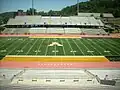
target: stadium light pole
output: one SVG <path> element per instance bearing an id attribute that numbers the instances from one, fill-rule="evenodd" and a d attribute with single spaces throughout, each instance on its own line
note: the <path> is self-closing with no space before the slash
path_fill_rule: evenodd
<path id="1" fill-rule="evenodd" d="M 32 0 L 32 15 L 34 15 L 34 1 Z"/>
<path id="2" fill-rule="evenodd" d="M 79 12 L 79 0 L 77 0 L 77 15 Z"/>

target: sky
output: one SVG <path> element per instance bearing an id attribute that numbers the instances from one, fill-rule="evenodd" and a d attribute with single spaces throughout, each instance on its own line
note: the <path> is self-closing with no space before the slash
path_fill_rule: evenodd
<path id="1" fill-rule="evenodd" d="M 77 0 L 34 0 L 34 8 L 38 10 L 36 11 L 45 11 L 46 12 L 50 10 L 60 10 L 65 7 L 68 6 L 70 6 L 76 4 Z M 21 9 L 25 11 L 30 8 L 32 7 L 32 0 L 0 0 L 0 13 L 12 11 L 16 11 L 20 9 Z M 79 0 L 80 2 L 84 2 L 88 0 Z"/>

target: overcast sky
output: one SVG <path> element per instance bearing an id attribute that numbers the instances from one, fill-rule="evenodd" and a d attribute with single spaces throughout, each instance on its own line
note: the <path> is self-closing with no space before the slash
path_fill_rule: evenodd
<path id="1" fill-rule="evenodd" d="M 37 11 L 43 11 L 56 10 L 60 10 L 65 7 L 68 6 L 76 4 L 77 0 L 34 0 L 34 7 L 35 9 L 36 7 Z M 13 11 L 17 11 L 19 9 L 26 10 L 32 7 L 32 0 L 0 0 L 0 13 L 3 12 Z M 79 0 L 80 2 L 84 2 L 88 0 Z"/>

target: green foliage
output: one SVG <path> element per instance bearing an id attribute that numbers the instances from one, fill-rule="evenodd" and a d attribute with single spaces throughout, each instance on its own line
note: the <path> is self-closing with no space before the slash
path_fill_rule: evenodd
<path id="1" fill-rule="evenodd" d="M 107 58 L 111 61 L 120 61 L 120 56 L 106 56 L 106 58 Z"/>
<path id="2" fill-rule="evenodd" d="M 35 16 L 37 14 L 37 10 L 35 9 L 30 8 L 30 10 L 29 8 L 26 12 L 27 15 L 32 15 L 32 13 L 33 11 Z"/>
<path id="3" fill-rule="evenodd" d="M 90 0 L 86 2 L 83 2 L 79 3 L 79 12 L 83 12 L 94 13 L 111 13 L 116 17 L 120 17 L 120 0 Z M 68 6 L 65 8 L 64 8 L 60 11 L 56 11 L 50 10 L 49 12 L 45 12 L 43 11 L 37 12 L 37 10 L 35 9 L 33 9 L 34 10 L 34 14 L 36 15 L 49 16 L 62 16 L 60 15 L 65 16 L 70 16 L 77 15 L 77 3 L 76 5 Z M 0 25 L 3 24 L 7 23 L 8 19 L 10 18 L 14 18 L 17 14 L 17 12 L 8 12 L 0 14 Z M 26 15 L 32 15 L 32 10 L 32 8 L 31 8 L 26 11 Z M 20 12 L 25 12 L 22 10 L 17 10 Z"/>
<path id="4" fill-rule="evenodd" d="M 79 3 L 79 12 L 83 12 L 94 13 L 114 13 L 112 14 L 116 17 L 120 17 L 120 0 L 89 0 L 91 1 L 83 2 Z M 76 11 L 77 5 L 72 5 L 74 6 L 69 6 L 65 8 L 62 9 L 61 12 L 63 15 L 76 15 Z"/>
<path id="5" fill-rule="evenodd" d="M 0 26 L 0 34 L 5 28 Z"/>
<path id="6" fill-rule="evenodd" d="M 15 17 L 17 13 L 15 12 L 4 12 L 6 13 L 1 13 L 0 16 L 0 25 L 5 24 L 6 24 L 9 19 L 10 18 L 14 18 Z"/>

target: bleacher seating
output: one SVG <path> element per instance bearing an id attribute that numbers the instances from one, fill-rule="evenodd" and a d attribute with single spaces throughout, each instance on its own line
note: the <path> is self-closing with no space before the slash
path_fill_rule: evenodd
<path id="1" fill-rule="evenodd" d="M 48 29 L 44 28 L 33 28 L 29 29 L 29 32 L 34 34 L 35 33 L 46 33 L 47 31 L 46 30 Z"/>
<path id="2" fill-rule="evenodd" d="M 15 34 L 21 34 L 30 33 L 29 30 L 29 28 L 6 28 L 2 33 Z"/>
<path id="3" fill-rule="evenodd" d="M 62 28 L 47 28 L 47 33 L 50 34 L 48 33 L 53 33 L 64 34 L 64 29 Z"/>
<path id="4" fill-rule="evenodd" d="M 102 29 L 89 29 L 81 28 L 82 33 L 89 34 L 87 35 L 92 35 L 101 34 L 99 35 L 104 34 L 108 34 Z"/>
<path id="5" fill-rule="evenodd" d="M 27 34 L 28 33 L 33 34 L 31 33 L 36 34 L 79 34 L 84 33 L 89 35 L 93 35 L 100 34 L 100 35 L 105 34 L 106 36 L 107 33 L 102 29 L 91 29 L 87 28 L 89 29 L 83 28 L 6 28 L 2 33 L 14 34 L 12 33 L 17 34 Z"/>
<path id="6" fill-rule="evenodd" d="M 80 34 L 81 32 L 82 31 L 78 28 L 64 28 L 66 34 Z"/>
<path id="7" fill-rule="evenodd" d="M 8 33 L 23 34 L 28 33 L 33 34 L 31 33 L 36 34 L 34 33 L 39 34 L 43 34 L 41 33 L 46 34 L 44 33 L 51 34 L 79 34 L 83 33 L 92 35 L 97 34 L 108 34 L 102 29 L 100 29 L 104 27 L 104 25 L 101 20 L 97 19 L 96 19 L 93 17 L 85 17 L 71 16 L 67 17 L 59 16 L 16 16 L 15 19 L 9 19 L 8 23 L 6 24 L 12 27 L 11 25 L 18 25 L 18 26 L 20 28 L 7 28 L 1 33 Z M 25 24 L 27 26 L 24 28 L 23 28 L 21 27 L 23 24 L 23 26 L 24 27 Z M 19 25 L 21 25 L 20 27 Z M 78 27 L 79 26 L 81 27 Z"/>
<path id="8" fill-rule="evenodd" d="M 0 71 L 0 76 L 1 76 L 0 80 L 4 79 L 2 80 L 6 79 L 10 79 L 15 75 L 21 71 L 23 70 L 21 70 L 17 69 L 19 70 L 15 69 L 10 69 L 12 70 L 8 69 L 3 69 L 1 70 Z M 5 75 L 5 78 L 3 78 L 3 75 Z"/>

